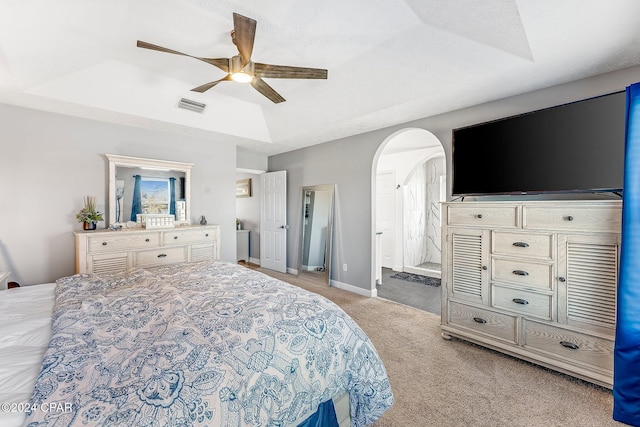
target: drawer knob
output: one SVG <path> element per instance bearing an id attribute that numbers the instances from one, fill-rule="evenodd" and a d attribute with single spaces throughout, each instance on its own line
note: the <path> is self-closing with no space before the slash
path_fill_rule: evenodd
<path id="1" fill-rule="evenodd" d="M 156 256 L 159 258 L 163 258 L 167 256 L 167 254 L 160 254 Z"/>
<path id="2" fill-rule="evenodd" d="M 107 246 L 109 244 L 106 242 L 102 242 L 103 247 L 104 246 Z"/>
<path id="3" fill-rule="evenodd" d="M 209 234 L 207 233 L 206 232 L 205 237 L 209 237 Z"/>
<path id="4" fill-rule="evenodd" d="M 526 271 L 522 270 L 515 270 L 511 272 L 515 275 L 522 276 L 527 276 L 530 274 Z"/>
<path id="5" fill-rule="evenodd" d="M 519 298 L 514 298 L 512 301 L 517 304 L 524 305 L 530 304 L 527 302 L 529 301 Z"/>
<path id="6" fill-rule="evenodd" d="M 482 270 L 486 270 L 485 271 L 488 269 L 487 266 L 482 266 Z"/>
<path id="7" fill-rule="evenodd" d="M 146 237 L 145 242 L 149 242 L 150 240 L 151 239 L 147 238 Z"/>
<path id="8" fill-rule="evenodd" d="M 486 320 L 479 317 L 474 317 L 473 320 L 477 323 L 484 324 L 488 322 Z"/>
<path id="9" fill-rule="evenodd" d="M 569 215 L 569 216 L 564 217 L 565 220 L 568 221 L 573 221 L 574 217 Z"/>
<path id="10" fill-rule="evenodd" d="M 483 215 L 482 214 L 478 214 L 477 213 L 476 218 L 481 219 L 482 219 Z"/>
<path id="11" fill-rule="evenodd" d="M 576 344 L 572 342 L 566 341 L 560 341 L 560 343 L 563 347 L 575 350 L 579 349 L 579 346 Z"/>
<path id="12" fill-rule="evenodd" d="M 514 242 L 513 245 L 515 247 L 525 248 L 529 247 L 529 244 L 525 242 Z"/>
<path id="13" fill-rule="evenodd" d="M 566 280 L 564 277 L 559 277 L 558 280 L 563 283 L 567 281 Z"/>
<path id="14" fill-rule="evenodd" d="M 178 236 L 174 236 L 174 240 L 177 240 L 178 238 Z"/>

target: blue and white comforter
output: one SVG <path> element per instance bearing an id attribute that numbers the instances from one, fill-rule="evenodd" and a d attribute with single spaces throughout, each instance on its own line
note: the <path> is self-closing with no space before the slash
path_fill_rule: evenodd
<path id="1" fill-rule="evenodd" d="M 377 420 L 394 402 L 384 367 L 368 337 L 346 313 L 327 299 L 265 275 L 231 263 L 207 262 L 159 268 L 115 275 L 76 275 L 57 280 L 52 337 L 33 393 L 27 424 L 34 426 L 286 426 L 316 409 L 318 405 L 345 390 L 350 394 L 352 426 L 366 426 Z"/>

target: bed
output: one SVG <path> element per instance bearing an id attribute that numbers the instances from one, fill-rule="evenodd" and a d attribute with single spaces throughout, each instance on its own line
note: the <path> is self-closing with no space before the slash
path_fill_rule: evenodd
<path id="1" fill-rule="evenodd" d="M 235 426 L 305 426 L 349 425 L 356 427 L 371 425 L 393 404 L 393 396 L 384 366 L 367 336 L 348 315 L 328 299 L 239 265 L 217 261 L 175 265 L 107 275 L 78 274 L 60 279 L 55 283 L 5 291 L 0 298 L 0 361 L 0 401 L 13 405 L 0 411 L 1 425 L 66 426 L 109 425 Z"/>

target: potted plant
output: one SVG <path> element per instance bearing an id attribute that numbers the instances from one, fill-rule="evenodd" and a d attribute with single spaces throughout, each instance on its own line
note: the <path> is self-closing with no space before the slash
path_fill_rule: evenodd
<path id="1" fill-rule="evenodd" d="M 103 214 L 96 210 L 95 200 L 95 196 L 85 196 L 84 201 L 84 208 L 80 210 L 76 217 L 79 222 L 83 223 L 83 230 L 95 230 L 98 221 L 103 221 Z"/>

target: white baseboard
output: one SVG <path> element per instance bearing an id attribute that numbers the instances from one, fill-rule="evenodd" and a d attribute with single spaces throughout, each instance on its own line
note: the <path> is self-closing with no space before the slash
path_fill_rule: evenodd
<path id="1" fill-rule="evenodd" d="M 249 261 L 250 263 L 260 265 L 261 261 L 259 258 L 252 258 L 250 257 Z"/>
<path id="2" fill-rule="evenodd" d="M 364 296 L 369 297 L 377 297 L 377 289 L 369 290 L 334 280 L 330 280 L 330 286 L 345 290 L 354 293 Z"/>
<path id="3" fill-rule="evenodd" d="M 296 275 L 297 277 L 298 273 L 298 270 L 293 268 L 287 268 L 287 273 L 289 274 Z"/>

